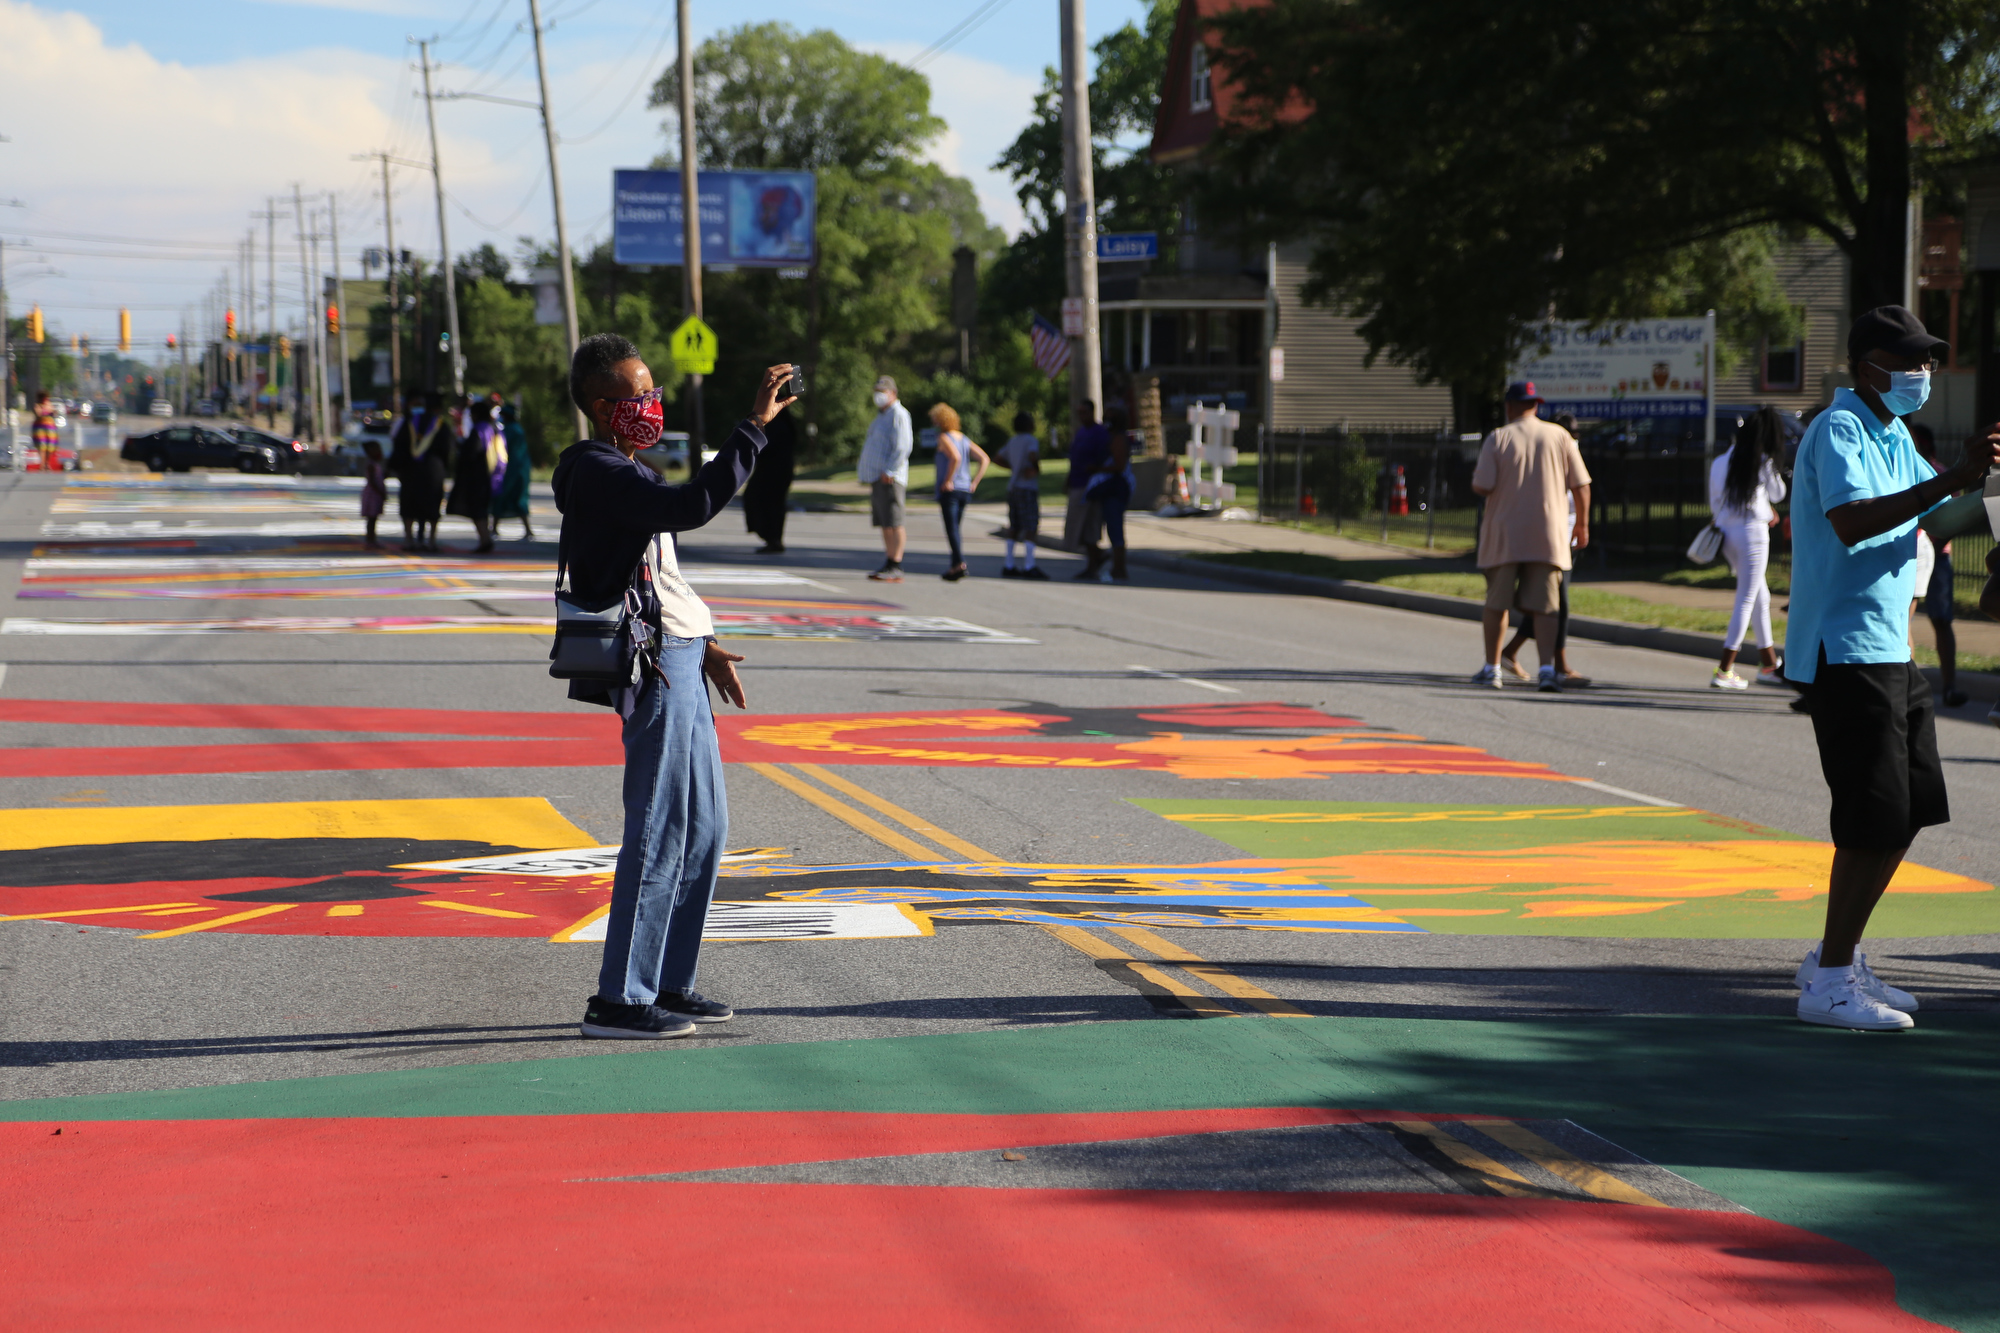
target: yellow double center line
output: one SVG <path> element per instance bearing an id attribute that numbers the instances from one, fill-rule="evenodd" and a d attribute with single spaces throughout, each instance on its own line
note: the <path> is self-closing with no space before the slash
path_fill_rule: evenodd
<path id="1" fill-rule="evenodd" d="M 1304 1011 L 1153 932 L 1140 927 L 1113 927 L 1103 932 L 1080 927 L 1044 925 L 1040 929 L 1095 960 L 1122 964 L 1129 983 L 1143 993 L 1168 999 L 1203 1017 L 1235 1016 L 1237 1012 L 1173 976 L 1169 972 L 1120 949 L 1103 936 L 1113 934 L 1157 959 L 1167 962 L 1264 1015 L 1282 1017 L 1309 1017 Z M 999 864 L 1005 859 L 961 838 L 818 764 L 795 763 L 790 772 L 775 763 L 750 763 L 747 767 L 880 843 L 921 861 L 937 860 L 939 847 L 975 862 Z M 930 847 L 843 800 L 843 795 L 935 845 Z"/>

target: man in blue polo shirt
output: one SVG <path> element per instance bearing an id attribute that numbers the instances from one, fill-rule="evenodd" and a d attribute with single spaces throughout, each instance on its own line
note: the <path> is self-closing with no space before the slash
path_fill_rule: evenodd
<path id="1" fill-rule="evenodd" d="M 1840 389 L 1800 440 L 1792 486 L 1793 568 L 1784 670 L 1788 679 L 1805 685 L 1825 780 L 1830 788 L 1833 859 L 1824 937 L 1800 965 L 1798 1016 L 1809 1023 L 1866 1030 L 1911 1028 L 1916 998 L 1881 981 L 1856 950 L 1870 916 L 1920 828 L 1950 820 L 1929 684 L 1912 663 L 1907 630 L 1916 566 L 1916 520 L 1960 489 L 1978 485 L 2000 454 L 2000 431 L 1969 447 L 1958 465 L 1939 475 L 1919 455 L 1900 418 L 1924 406 L 1937 351 L 1947 347 L 1903 307 L 1883 306 L 1862 315 L 1852 326 L 1847 345 L 1855 389 Z"/>

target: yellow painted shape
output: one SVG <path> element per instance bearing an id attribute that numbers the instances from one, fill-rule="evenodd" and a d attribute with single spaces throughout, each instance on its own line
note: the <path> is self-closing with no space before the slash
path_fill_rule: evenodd
<path id="1" fill-rule="evenodd" d="M 1304 1011 L 1143 927 L 1112 927 L 1111 932 L 1153 953 L 1160 958 L 1177 963 L 1194 976 L 1270 1015 L 1288 1017 L 1310 1017 Z"/>
<path id="2" fill-rule="evenodd" d="M 1515 1121 L 1505 1120 L 1477 1120 L 1465 1122 L 1588 1194 L 1611 1201 L 1643 1206 L 1666 1207 L 1664 1202 L 1612 1175 L 1594 1164 L 1578 1158 Z"/>
<path id="3" fill-rule="evenodd" d="M 923 936 L 935 936 L 935 927 L 932 918 L 926 913 L 917 910 L 907 903 L 898 903 L 897 907 L 901 914 L 917 926 Z"/>
<path id="4" fill-rule="evenodd" d="M 428 906 L 493 917 L 513 919 L 533 919 L 534 914 L 520 912 L 441 900 L 423 900 L 419 905 Z"/>
<path id="5" fill-rule="evenodd" d="M 0 921 L 51 919 L 75 916 L 109 914 L 153 912 L 164 909 L 183 909 L 210 910 L 195 904 L 182 902 L 118 907 L 84 908 L 29 914 L 0 916 Z"/>
<path id="6" fill-rule="evenodd" d="M 590 846 L 595 840 L 564 818 L 542 797 L 480 799 L 428 799 L 214 805 L 0 810 L 0 850 L 26 850 L 69 845 L 259 838 L 358 838 L 371 837 L 480 842 L 544 850 Z"/>
<path id="7" fill-rule="evenodd" d="M 765 763 L 750 763 L 747 767 L 877 841 L 922 861 L 937 859 L 936 851 L 896 832 L 880 822 L 774 765 Z"/>
<path id="8" fill-rule="evenodd" d="M 358 904 L 343 904 L 329 907 L 326 913 L 327 917 L 355 917 L 363 915 L 365 906 Z"/>
<path id="9" fill-rule="evenodd" d="M 1077 927 L 1041 924 L 1039 928 L 1088 956 L 1101 960 L 1122 962 L 1128 971 L 1165 994 L 1173 996 L 1186 1008 L 1209 1017 L 1236 1016 L 1233 1012 L 1147 963 L 1139 961 L 1102 938 L 1095 932 Z"/>
<path id="10" fill-rule="evenodd" d="M 1361 811 L 1285 811 L 1251 814 L 1224 812 L 1188 812 L 1164 815 L 1171 822 L 1206 823 L 1330 824 L 1341 823 L 1388 824 L 1394 825 L 1438 822 L 1467 823 L 1561 822 L 1607 818 L 1688 818 L 1705 814 L 1701 810 L 1685 807 L 1668 808 L 1643 806 L 1635 807 L 1556 807 L 1491 810 Z"/>
<path id="11" fill-rule="evenodd" d="M 821 783 L 855 799 L 902 824 L 907 828 L 941 846 L 977 861 L 1000 862 L 1002 858 L 956 836 L 915 814 L 836 774 L 817 764 L 795 763 L 794 768 Z"/>
<path id="12" fill-rule="evenodd" d="M 209 930 L 286 911 L 298 905 L 281 903 L 270 905 L 247 911 L 138 936 L 139 939 L 161 939 Z"/>
<path id="13" fill-rule="evenodd" d="M 1510 1168 L 1477 1150 L 1434 1123 L 1418 1121 L 1397 1121 L 1392 1123 L 1398 1128 L 1425 1137 L 1440 1151 L 1459 1165 L 1479 1174 L 1483 1178 L 1482 1182 L 1502 1194 L 1514 1197 L 1549 1198 L 1552 1192 L 1537 1186 Z"/>
<path id="14" fill-rule="evenodd" d="M 1504 850 L 1414 849 L 1356 853 L 1282 862 L 1330 885 L 1349 885 L 1362 896 L 1416 893 L 1494 893 L 1586 899 L 1712 899 L 1754 895 L 1764 901 L 1805 901 L 1824 896 L 1833 848 L 1820 842 L 1742 839 L 1709 841 L 1599 841 Z M 1889 893 L 1989 893 L 1992 884 L 1906 861 L 1890 884 Z"/>
<path id="15" fill-rule="evenodd" d="M 1644 914 L 1684 905 L 1682 900 L 1668 900 L 1656 902 L 1623 903 L 1609 902 L 1545 901 L 1529 903 L 1522 915 L 1523 919 L 1572 918 L 1622 916 Z"/>
<path id="16" fill-rule="evenodd" d="M 1202 738 L 1162 732 L 1147 740 L 1121 743 L 1113 747 L 1118 752 L 1163 758 L 1166 771 L 1187 779 L 1258 779 L 1309 778 L 1338 773 L 1401 773 L 1433 771 L 1419 757 L 1407 754 L 1391 758 L 1365 752 L 1387 739 L 1380 735 L 1329 733 L 1306 737 Z M 1420 754 L 1441 760 L 1471 758 L 1484 761 L 1483 776 L 1526 776 L 1571 780 L 1540 765 L 1500 759 L 1476 747 L 1428 742 L 1420 747 Z M 1439 764 L 1438 771 L 1458 771 Z"/>
<path id="17" fill-rule="evenodd" d="M 609 913 L 609 903 L 597 907 L 569 926 L 551 936 L 551 942 L 564 943 L 574 942 L 576 933 L 604 918 Z"/>

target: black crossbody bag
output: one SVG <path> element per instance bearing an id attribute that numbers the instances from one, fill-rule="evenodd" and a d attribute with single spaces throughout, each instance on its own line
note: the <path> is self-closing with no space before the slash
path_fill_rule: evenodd
<path id="1" fill-rule="evenodd" d="M 641 683 L 645 659 L 633 628 L 639 619 L 638 597 L 628 581 L 618 598 L 596 606 L 577 600 L 566 587 L 567 555 L 560 555 L 555 591 L 556 623 L 550 658 L 552 678 L 598 683 L 611 688 L 629 688 Z"/>

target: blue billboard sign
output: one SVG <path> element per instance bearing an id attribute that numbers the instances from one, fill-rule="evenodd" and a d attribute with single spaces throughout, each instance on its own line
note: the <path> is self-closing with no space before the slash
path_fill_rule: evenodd
<path id="1" fill-rule="evenodd" d="M 1097 257 L 1101 261 L 1157 260 L 1159 251 L 1157 232 L 1139 232 L 1135 233 L 1100 233 L 1097 238 Z"/>
<path id="2" fill-rule="evenodd" d="M 704 171 L 697 174 L 702 264 L 719 267 L 798 267 L 815 261 L 816 177 L 811 172 L 764 172 Z M 642 265 L 680 265 L 684 257 L 684 219 L 681 176 L 677 170 L 614 170 L 613 243 L 616 263 Z"/>

